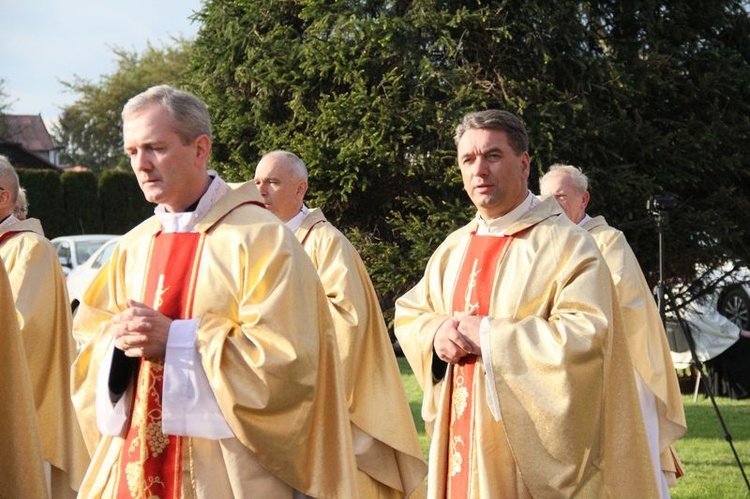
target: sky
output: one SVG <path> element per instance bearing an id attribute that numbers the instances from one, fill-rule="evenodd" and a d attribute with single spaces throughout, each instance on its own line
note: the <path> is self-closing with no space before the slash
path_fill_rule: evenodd
<path id="1" fill-rule="evenodd" d="M 9 106 L 7 114 L 41 115 L 48 127 L 56 121 L 63 107 L 76 101 L 80 95 L 69 92 L 59 81 L 73 81 L 76 76 L 95 83 L 99 82 L 102 75 L 112 74 L 117 68 L 113 47 L 140 53 L 150 44 L 156 47 L 171 45 L 171 37 L 195 38 L 199 26 L 189 18 L 202 7 L 201 0 L 0 0 L 0 79 L 4 80 L 2 88 Z"/>

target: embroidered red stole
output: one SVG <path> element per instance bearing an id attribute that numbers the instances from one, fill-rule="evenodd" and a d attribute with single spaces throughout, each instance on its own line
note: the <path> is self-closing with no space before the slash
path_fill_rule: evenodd
<path id="1" fill-rule="evenodd" d="M 465 358 L 464 362 L 454 365 L 451 389 L 451 418 L 449 432 L 448 461 L 446 487 L 447 497 L 452 499 L 469 497 L 470 447 L 474 430 L 474 400 L 473 387 L 476 357 L 472 355 Z M 473 232 L 464 258 L 453 295 L 452 305 L 454 313 L 470 310 L 473 307 L 478 307 L 476 314 L 487 317 L 498 263 L 509 238 L 493 236 L 478 236 Z"/>
<path id="2" fill-rule="evenodd" d="M 142 359 L 137 382 L 131 418 L 120 459 L 117 492 L 117 498 L 181 498 L 182 437 L 162 434 L 162 393 L 164 362 Z M 152 248 L 143 302 L 174 320 L 189 318 L 192 312 L 195 282 L 203 238 L 197 233 L 159 233 L 155 238 Z"/>

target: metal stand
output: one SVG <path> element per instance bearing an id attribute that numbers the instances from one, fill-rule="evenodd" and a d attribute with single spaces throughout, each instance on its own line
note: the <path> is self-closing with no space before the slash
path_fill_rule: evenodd
<path id="1" fill-rule="evenodd" d="M 664 260 L 663 231 L 668 219 L 667 211 L 657 209 L 653 212 L 657 223 L 659 250 L 659 282 L 657 287 L 659 312 L 666 329 L 666 299 L 670 304 L 670 310 L 674 312 L 679 325 L 684 332 L 691 354 L 693 365 L 697 372 L 698 380 L 703 382 L 707 394 L 710 399 L 724 433 L 724 438 L 728 442 L 748 490 L 750 491 L 750 483 L 735 447 L 731 436 L 716 402 L 711 378 L 704 373 L 702 362 L 698 359 L 690 326 L 680 313 L 670 289 L 666 287 L 664 277 Z M 698 384 L 694 396 L 697 397 Z"/>

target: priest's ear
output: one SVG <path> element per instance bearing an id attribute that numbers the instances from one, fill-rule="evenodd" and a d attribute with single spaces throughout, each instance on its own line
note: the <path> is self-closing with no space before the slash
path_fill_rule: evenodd
<path id="1" fill-rule="evenodd" d="M 0 207 L 12 207 L 14 204 L 12 198 L 12 192 L 8 189 L 6 189 L 0 186 Z"/>
<path id="2" fill-rule="evenodd" d="M 207 164 L 210 156 L 211 146 L 211 139 L 207 135 L 203 134 L 195 139 L 195 149 L 196 159 L 200 162 Z"/>
<path id="3" fill-rule="evenodd" d="M 304 199 L 304 197 L 308 189 L 308 184 L 306 181 L 302 180 L 303 181 L 300 181 L 297 187 L 295 195 L 300 200 Z"/>
<path id="4" fill-rule="evenodd" d="M 584 211 L 588 205 L 590 200 L 590 194 L 588 190 L 582 194 L 582 207 Z"/>

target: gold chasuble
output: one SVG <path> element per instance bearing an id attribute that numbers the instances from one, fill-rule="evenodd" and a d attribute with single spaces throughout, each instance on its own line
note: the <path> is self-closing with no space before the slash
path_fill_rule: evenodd
<path id="1" fill-rule="evenodd" d="M 354 445 L 360 498 L 406 498 L 416 499 L 424 496 L 424 483 L 427 467 L 399 372 L 399 368 L 382 314 L 376 293 L 361 257 L 346 237 L 327 220 L 321 210 L 316 208 L 306 214 L 295 234 L 316 268 L 327 297 L 336 336 L 348 404 L 350 423 Z"/>
<path id="2" fill-rule="evenodd" d="M 625 336 L 634 368 L 645 384 L 656 398 L 661 466 L 663 471 L 672 472 L 679 478 L 684 473 L 673 445 L 687 430 L 679 385 L 670 353 L 666 335 L 656 303 L 636 257 L 622 232 L 608 225 L 604 217 L 596 216 L 581 226 L 592 235 L 611 271 L 622 314 Z"/>
<path id="3" fill-rule="evenodd" d="M 9 281 L 2 260 L 0 260 L 0 339 L 3 345 L 3 359 L 0 363 L 0 398 L 4 401 L 0 406 L 0 435 L 7 457 L 0 468 L 0 496 L 11 498 L 43 498 L 47 496 L 43 465 L 43 456 L 37 427 L 34 401 L 26 361 L 23 344 L 14 310 L 14 301 Z"/>
<path id="4" fill-rule="evenodd" d="M 263 200 L 252 182 L 246 182 L 212 198 L 205 214 L 195 220 L 194 231 L 173 233 L 155 215 L 120 238 L 111 257 L 84 294 L 75 318 L 73 332 L 82 347 L 72 371 L 73 402 L 93 459 L 81 486 L 80 498 L 147 497 L 198 499 L 261 497 L 292 499 L 301 493 L 312 497 L 357 498 L 354 456 L 342 376 L 327 301 L 315 269 L 293 234 L 259 203 Z M 172 345 L 163 364 L 141 361 L 138 374 L 121 380 L 126 392 L 118 402 L 112 402 L 113 378 L 119 363 L 130 358 L 113 356 L 112 318 L 127 309 L 129 300 L 139 299 L 194 330 L 194 337 L 183 344 L 182 327 L 170 331 Z M 215 398 L 215 411 L 203 406 Z M 205 378 L 205 385 L 198 382 L 190 372 Z M 179 401 L 169 398 L 179 392 Z"/>
<path id="5" fill-rule="evenodd" d="M 470 477 L 469 470 L 472 464 L 470 460 L 471 454 L 469 446 L 473 440 L 473 416 L 474 402 L 473 391 L 476 356 L 467 356 L 466 361 L 456 366 L 453 371 L 451 402 L 450 442 L 448 462 L 447 497 L 452 498 L 468 497 Z M 492 283 L 495 277 L 497 265 L 508 238 L 492 236 L 478 236 L 473 233 L 464 259 L 453 296 L 453 307 L 455 312 L 468 312 L 473 309 L 481 316 L 487 316 L 489 312 L 489 303 L 492 291 Z"/>
<path id="6" fill-rule="evenodd" d="M 35 407 L 36 417 L 32 422 L 37 428 L 34 432 L 39 438 L 44 460 L 49 466 L 49 483 L 52 497 L 61 498 L 74 497 L 89 463 L 89 457 L 71 400 L 70 369 L 76 354 L 76 347 L 71 332 L 71 311 L 63 272 L 53 245 L 46 238 L 39 220 L 31 218 L 0 227 L 0 256 L 7 271 L 15 307 L 2 311 L 17 320 L 26 358 L 25 363 Z M 0 488 L 0 494 L 7 491 Z"/>
<path id="7" fill-rule="evenodd" d="M 449 235 L 434 252 L 419 283 L 396 301 L 394 328 L 400 344 L 424 392 L 421 414 L 431 438 L 427 496 L 432 499 L 605 498 L 656 497 L 657 490 L 627 346 L 608 268 L 591 236 L 568 220 L 553 197 L 540 202 L 503 229 L 504 237 L 488 222 L 476 219 Z M 445 365 L 434 352 L 434 338 L 442 323 L 468 310 L 481 316 L 481 356 L 470 362 Z M 493 235 L 477 235 L 480 226 Z"/>
<path id="8" fill-rule="evenodd" d="M 166 498 L 181 498 L 181 463 L 182 437 L 162 434 L 162 406 L 161 402 L 164 365 L 163 361 L 150 361 L 143 359 L 141 363 L 136 389 L 133 414 L 127 434 L 120 463 L 120 475 L 118 479 L 118 497 L 147 498 L 153 497 Z M 158 233 L 153 244 L 152 257 L 148 271 L 143 302 L 174 320 L 191 317 L 195 272 L 186 273 L 183 269 L 196 269 L 198 261 L 199 247 L 203 237 L 197 233 Z"/>

